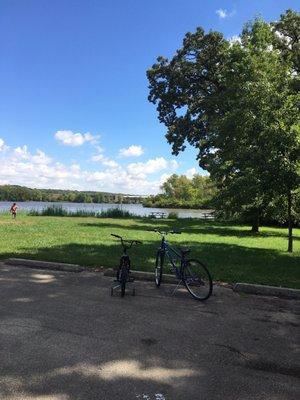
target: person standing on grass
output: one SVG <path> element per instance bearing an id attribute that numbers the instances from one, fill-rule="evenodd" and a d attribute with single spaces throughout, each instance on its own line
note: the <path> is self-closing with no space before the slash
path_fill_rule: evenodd
<path id="1" fill-rule="evenodd" d="M 17 211 L 18 207 L 16 203 L 13 203 L 13 204 L 10 209 L 11 215 L 12 213 L 12 218 L 15 219 L 16 219 Z"/>

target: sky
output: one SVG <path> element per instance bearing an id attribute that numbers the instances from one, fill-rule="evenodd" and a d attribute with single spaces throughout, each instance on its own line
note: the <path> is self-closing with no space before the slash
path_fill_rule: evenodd
<path id="1" fill-rule="evenodd" d="M 16 184 L 31 187 L 105 191 L 134 194 L 156 194 L 162 183 L 173 173 L 184 174 L 191 178 L 195 173 L 206 174 L 197 164 L 195 149 L 189 147 L 177 157 L 172 155 L 170 146 L 165 139 L 166 127 L 158 122 L 155 106 L 147 101 L 148 91 L 146 71 L 160 55 L 171 57 L 181 45 L 185 33 L 194 31 L 200 25 L 207 31 L 211 29 L 221 31 L 227 39 L 240 33 L 244 24 L 258 15 L 269 21 L 278 19 L 281 13 L 290 8 L 299 11 L 300 0 L 253 0 L 249 1 L 181 0 L 0 0 L 0 184 Z"/>

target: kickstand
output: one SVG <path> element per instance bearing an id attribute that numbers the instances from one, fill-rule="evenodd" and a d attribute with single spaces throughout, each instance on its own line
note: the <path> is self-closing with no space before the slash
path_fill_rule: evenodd
<path id="1" fill-rule="evenodd" d="M 176 287 L 172 293 L 171 295 L 174 296 L 176 291 L 177 291 L 182 282 L 182 278 L 179 282 L 178 280 L 178 283 Z"/>

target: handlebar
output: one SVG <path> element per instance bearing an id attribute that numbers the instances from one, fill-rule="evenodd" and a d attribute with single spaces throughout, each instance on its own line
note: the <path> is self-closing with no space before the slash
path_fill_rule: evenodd
<path id="1" fill-rule="evenodd" d="M 161 231 L 158 229 L 154 229 L 153 231 L 162 235 L 165 236 L 169 234 L 181 234 L 181 231 L 176 230 L 166 231 Z"/>
<path id="2" fill-rule="evenodd" d="M 118 235 L 114 234 L 111 234 L 111 236 L 113 236 L 117 238 L 122 239 L 122 237 Z"/>
<path id="3" fill-rule="evenodd" d="M 131 248 L 133 244 L 142 244 L 142 242 L 137 240 L 125 240 L 120 236 L 115 234 L 111 234 L 111 236 L 115 237 L 119 239 L 120 239 L 121 243 L 123 247 L 127 247 L 125 245 L 126 242 L 131 244 L 130 245 L 128 248 Z"/>

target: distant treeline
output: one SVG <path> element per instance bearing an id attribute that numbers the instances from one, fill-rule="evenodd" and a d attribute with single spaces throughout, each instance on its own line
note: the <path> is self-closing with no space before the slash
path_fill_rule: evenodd
<path id="1" fill-rule="evenodd" d="M 117 194 L 105 192 L 82 191 L 66 190 L 44 189 L 33 189 L 22 186 L 12 185 L 0 185 L 0 201 L 31 201 L 54 202 L 63 202 L 86 203 L 137 203 L 141 202 L 140 197 L 121 194 Z"/>
<path id="2" fill-rule="evenodd" d="M 143 201 L 143 205 L 146 207 L 179 208 L 186 208 L 205 209 L 214 207 L 213 202 L 216 192 L 216 187 L 209 177 L 203 176 L 196 174 L 190 180 L 187 176 L 174 174 L 165 181 L 161 187 L 162 193 L 154 196 L 150 196 Z"/>

